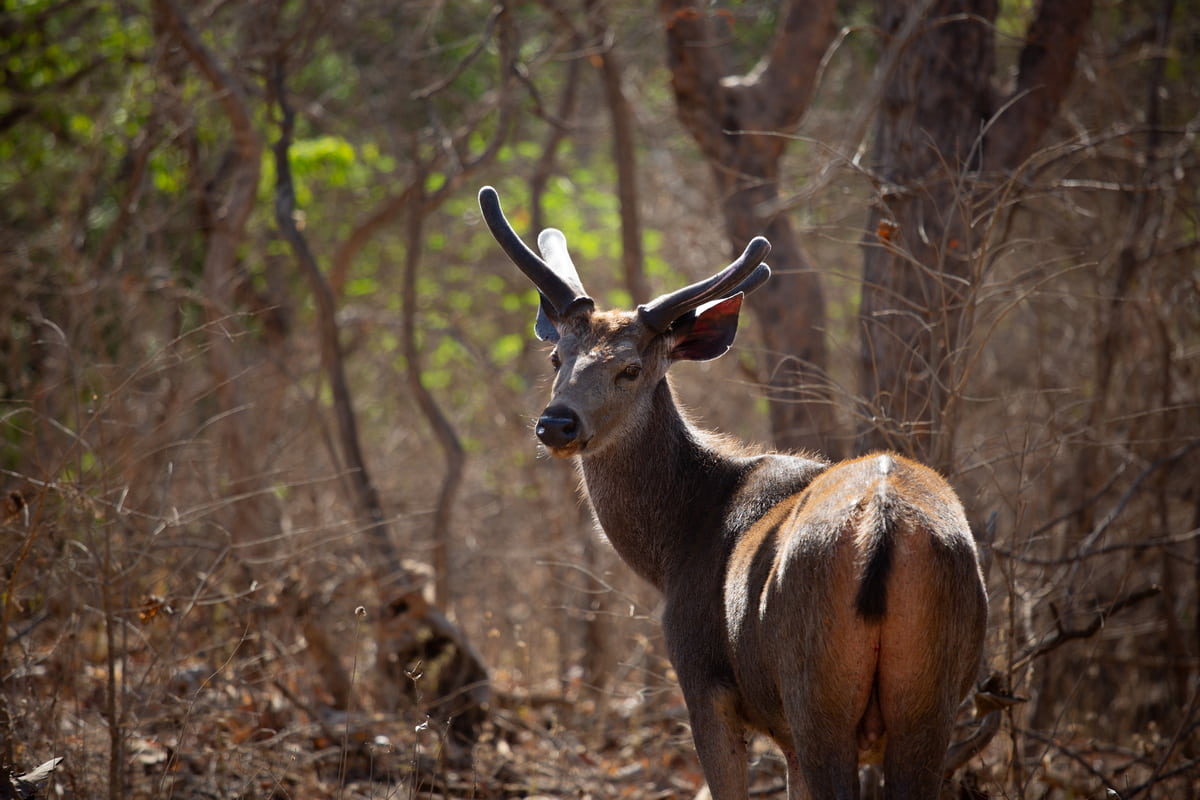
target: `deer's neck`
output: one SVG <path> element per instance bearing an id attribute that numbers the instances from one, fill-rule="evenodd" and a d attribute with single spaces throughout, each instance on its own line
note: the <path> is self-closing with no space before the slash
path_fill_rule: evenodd
<path id="1" fill-rule="evenodd" d="M 620 556 L 639 574 L 661 590 L 705 549 L 730 547 L 725 521 L 741 480 L 751 465 L 749 460 L 724 454 L 709 435 L 691 425 L 678 409 L 668 384 L 664 379 L 654 391 L 651 413 L 643 416 L 642 428 L 605 447 L 601 452 L 582 456 L 581 469 L 588 496 L 601 526 Z"/>

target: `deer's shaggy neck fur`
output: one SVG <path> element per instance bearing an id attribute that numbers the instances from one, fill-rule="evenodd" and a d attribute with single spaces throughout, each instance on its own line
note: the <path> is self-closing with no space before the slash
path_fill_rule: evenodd
<path id="1" fill-rule="evenodd" d="M 687 572 L 688 563 L 712 547 L 729 552 L 739 534 L 777 501 L 802 489 L 827 463 L 804 457 L 755 452 L 730 439 L 698 428 L 680 411 L 666 377 L 653 390 L 650 410 L 637 430 L 593 453 L 585 453 L 579 458 L 584 487 L 602 529 L 621 557 L 660 591 L 666 591 L 669 582 Z"/>

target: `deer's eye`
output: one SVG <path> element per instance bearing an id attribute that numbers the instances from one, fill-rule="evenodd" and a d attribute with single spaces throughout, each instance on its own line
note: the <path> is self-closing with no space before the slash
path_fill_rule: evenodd
<path id="1" fill-rule="evenodd" d="M 640 374 L 642 370 L 642 366 L 639 364 L 629 364 L 623 369 L 619 375 L 619 377 L 629 380 L 636 379 Z"/>
<path id="2" fill-rule="evenodd" d="M 554 370 L 557 371 L 561 366 L 561 359 L 556 349 L 550 353 L 550 362 Z"/>

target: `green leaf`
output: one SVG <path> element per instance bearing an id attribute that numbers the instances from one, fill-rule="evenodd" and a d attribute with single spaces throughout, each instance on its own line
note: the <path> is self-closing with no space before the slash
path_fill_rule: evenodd
<path id="1" fill-rule="evenodd" d="M 495 341 L 491 349 L 491 359 L 499 366 L 506 366 L 516 359 L 521 353 L 524 347 L 524 336 L 514 333 L 502 336 Z"/>

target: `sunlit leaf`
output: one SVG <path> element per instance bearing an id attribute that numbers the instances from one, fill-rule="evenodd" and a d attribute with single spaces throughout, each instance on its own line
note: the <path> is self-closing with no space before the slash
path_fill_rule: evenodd
<path id="1" fill-rule="evenodd" d="M 514 333 L 499 337 L 493 344 L 491 351 L 491 358 L 499 365 L 504 365 L 514 360 L 522 351 L 524 347 L 524 336 Z"/>

